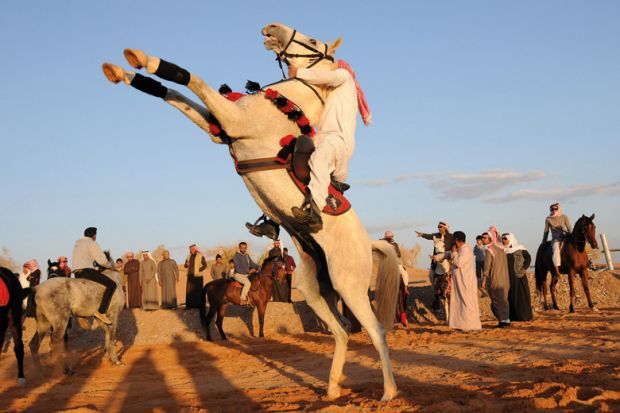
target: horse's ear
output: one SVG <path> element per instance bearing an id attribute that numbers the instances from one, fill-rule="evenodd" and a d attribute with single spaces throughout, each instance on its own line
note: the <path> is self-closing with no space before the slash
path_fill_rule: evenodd
<path id="1" fill-rule="evenodd" d="M 329 44 L 328 45 L 328 53 L 332 53 L 336 51 L 340 46 L 342 43 L 342 37 L 338 37 L 333 43 Z"/>
<path id="2" fill-rule="evenodd" d="M 48 259 L 47 262 L 48 262 L 48 266 L 52 266 L 50 265 L 52 264 L 50 259 Z"/>
<path id="3" fill-rule="evenodd" d="M 595 216 L 595 214 L 593 213 L 590 218 L 590 220 L 594 220 Z"/>

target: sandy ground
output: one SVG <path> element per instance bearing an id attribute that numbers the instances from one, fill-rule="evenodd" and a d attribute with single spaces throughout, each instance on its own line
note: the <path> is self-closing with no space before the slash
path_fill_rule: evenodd
<path id="1" fill-rule="evenodd" d="M 294 304 L 270 303 L 266 328 L 267 338 L 261 339 L 248 336 L 249 315 L 238 309 L 224 324 L 231 338 L 227 341 L 205 342 L 194 310 L 142 312 L 126 310 L 122 317 L 118 346 L 124 366 L 115 366 L 103 358 L 101 331 L 72 330 L 70 363 L 76 371 L 72 376 L 63 375 L 48 352 L 46 343 L 42 348 L 44 370 L 36 372 L 28 353 L 26 359 L 27 386 L 17 387 L 15 362 L 11 351 L 3 353 L 0 363 L 0 411 L 48 412 L 52 411 L 159 412 L 195 411 L 224 412 L 273 411 L 313 411 L 336 412 L 379 411 L 487 412 L 524 411 L 620 411 L 620 271 L 597 273 L 592 282 L 601 311 L 593 312 L 580 304 L 575 314 L 567 314 L 565 301 L 559 302 L 563 310 L 537 313 L 533 322 L 518 323 L 507 329 L 494 329 L 496 322 L 486 315 L 483 301 L 483 330 L 476 333 L 462 333 L 449 330 L 428 308 L 423 271 L 412 282 L 414 301 L 411 326 L 390 332 L 388 339 L 400 395 L 391 402 L 381 404 L 382 378 L 377 355 L 364 332 L 351 337 L 341 399 L 327 400 L 325 393 L 333 343 L 331 336 L 313 329 L 301 302 Z M 27 319 L 26 342 L 31 337 L 32 321 Z"/>

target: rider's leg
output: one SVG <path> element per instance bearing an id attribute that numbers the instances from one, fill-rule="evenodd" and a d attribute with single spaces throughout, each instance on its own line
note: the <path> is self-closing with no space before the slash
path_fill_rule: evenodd
<path id="1" fill-rule="evenodd" d="M 556 240 L 551 241 L 552 253 L 552 258 L 553 264 L 555 268 L 556 273 L 555 275 L 559 277 L 560 275 L 561 258 L 560 247 L 560 242 Z"/>
<path id="2" fill-rule="evenodd" d="M 234 273 L 233 278 L 237 281 L 243 284 L 243 287 L 241 291 L 240 297 L 241 301 L 243 301 L 247 300 L 247 296 L 249 292 L 251 285 L 251 283 L 247 275 L 245 274 L 238 273 Z"/>
<path id="3" fill-rule="evenodd" d="M 111 324 L 111 322 L 106 315 L 111 299 L 117 287 L 116 283 L 108 277 L 93 269 L 85 269 L 75 273 L 77 278 L 81 278 L 90 280 L 98 283 L 104 286 L 105 288 L 98 311 L 93 314 L 98 319 L 107 324 Z"/>

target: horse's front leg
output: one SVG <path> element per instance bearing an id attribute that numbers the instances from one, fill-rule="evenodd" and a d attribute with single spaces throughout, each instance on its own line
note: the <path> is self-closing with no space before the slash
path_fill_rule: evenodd
<path id="1" fill-rule="evenodd" d="M 198 126 L 206 132 L 211 134 L 210 126 L 206 119 L 209 117 L 209 111 L 204 107 L 175 90 L 164 86 L 159 82 L 152 79 L 130 71 L 125 70 L 119 66 L 108 63 L 104 63 L 102 67 L 104 73 L 107 79 L 114 83 L 122 82 L 149 95 L 161 98 L 167 103 L 176 108 Z M 212 137 L 212 139 L 219 141 L 219 138 Z"/>
<path id="2" fill-rule="evenodd" d="M 588 280 L 589 276 L 589 272 L 587 268 L 584 268 L 581 273 L 581 281 L 584 291 L 586 295 L 589 307 L 594 311 L 599 311 L 598 309 L 591 298 L 589 287 L 589 282 Z"/>
<path id="3" fill-rule="evenodd" d="M 108 357 L 111 362 L 116 365 L 121 365 L 123 364 L 119 361 L 116 349 L 116 329 L 118 325 L 118 314 L 116 317 L 112 317 L 112 325 L 103 325 L 105 333 L 105 350 Z"/>
<path id="4" fill-rule="evenodd" d="M 185 69 L 157 57 L 148 55 L 142 51 L 135 49 L 125 49 L 125 56 L 129 64 L 135 68 L 145 68 L 148 72 L 161 78 L 167 80 L 186 86 L 199 97 L 229 136 L 237 138 L 246 136 L 245 122 L 241 121 L 244 115 L 244 110 L 229 100 L 224 97 L 217 91 L 211 87 L 198 76 L 189 72 Z"/>

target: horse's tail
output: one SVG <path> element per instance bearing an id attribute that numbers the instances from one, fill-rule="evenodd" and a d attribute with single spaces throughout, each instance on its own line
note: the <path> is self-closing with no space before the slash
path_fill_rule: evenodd
<path id="1" fill-rule="evenodd" d="M 385 241 L 374 241 L 372 244 L 374 255 L 379 261 L 376 285 L 376 290 L 375 313 L 379 321 L 383 326 L 386 331 L 390 331 L 393 327 L 396 308 L 398 301 L 400 275 L 399 266 L 399 259 L 393 246 Z"/>
<path id="2" fill-rule="evenodd" d="M 206 312 L 207 292 L 207 288 L 210 284 L 206 284 L 203 288 L 201 293 L 200 300 L 199 312 L 201 323 L 202 325 L 206 327 L 207 325 Z"/>
<path id="3" fill-rule="evenodd" d="M 546 247 L 548 243 L 544 242 L 539 246 L 537 251 L 535 263 L 535 271 L 536 287 L 538 291 L 541 291 L 545 282 L 547 277 L 548 269 L 545 263 L 545 259 Z"/>

